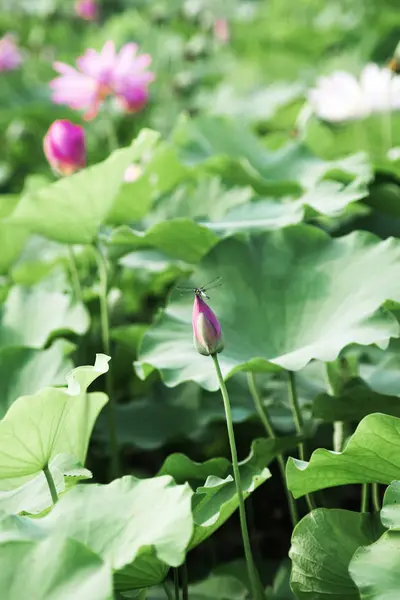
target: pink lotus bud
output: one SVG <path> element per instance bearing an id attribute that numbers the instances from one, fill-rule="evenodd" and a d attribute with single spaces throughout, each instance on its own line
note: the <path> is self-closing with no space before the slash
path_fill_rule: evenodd
<path id="1" fill-rule="evenodd" d="M 90 21 L 96 20 L 98 16 L 98 8 L 96 0 L 77 0 L 75 4 L 75 11 L 77 15 L 83 19 Z"/>
<path id="2" fill-rule="evenodd" d="M 221 352 L 224 347 L 221 328 L 219 321 L 211 309 L 203 299 L 196 293 L 194 300 L 192 319 L 194 342 L 197 351 L 201 354 L 207 356 Z"/>
<path id="3" fill-rule="evenodd" d="M 20 51 L 15 43 L 14 39 L 11 35 L 7 35 L 0 39 L 0 72 L 14 70 L 19 67 L 22 61 L 22 57 Z"/>
<path id="4" fill-rule="evenodd" d="M 58 173 L 62 175 L 69 175 L 84 167 L 86 163 L 86 147 L 85 132 L 82 126 L 74 124 L 67 120 L 56 120 L 50 127 L 44 138 L 44 152 L 48 161 L 53 169 Z"/>

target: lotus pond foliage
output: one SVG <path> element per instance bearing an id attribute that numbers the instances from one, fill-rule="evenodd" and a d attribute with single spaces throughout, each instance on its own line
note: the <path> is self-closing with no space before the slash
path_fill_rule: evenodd
<path id="1" fill-rule="evenodd" d="M 377 0 L 333 3 L 250 0 L 147 0 L 5 1 L 0 9 L 0 569 L 0 600 L 124 600 L 332 600 L 392 600 L 400 596 L 400 50 L 400 17 L 394 2 Z"/>

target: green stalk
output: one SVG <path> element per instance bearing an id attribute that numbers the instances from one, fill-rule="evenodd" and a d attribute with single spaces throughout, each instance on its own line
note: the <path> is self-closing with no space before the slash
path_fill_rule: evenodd
<path id="1" fill-rule="evenodd" d="M 180 594 L 179 581 L 179 577 L 178 568 L 174 568 L 173 570 L 174 580 L 174 584 L 175 600 L 180 600 Z"/>
<path id="2" fill-rule="evenodd" d="M 272 439 L 277 439 L 267 409 L 263 406 L 260 395 L 257 389 L 254 373 L 248 371 L 247 376 L 249 389 L 258 415 L 266 431 L 268 437 Z M 293 528 L 298 522 L 298 515 L 295 501 L 290 491 L 286 486 L 285 465 L 285 461 L 282 454 L 277 454 L 277 459 L 287 499 L 292 524 Z"/>
<path id="3" fill-rule="evenodd" d="M 379 484 L 377 483 L 373 483 L 372 486 L 372 500 L 375 512 L 380 512 L 381 508 L 381 506 L 379 494 Z"/>
<path id="4" fill-rule="evenodd" d="M 76 259 L 72 245 L 68 245 L 68 249 L 70 265 L 71 279 L 75 297 L 78 302 L 82 302 L 82 293 L 77 266 Z"/>
<path id="5" fill-rule="evenodd" d="M 101 251 L 93 245 L 94 253 L 98 269 L 100 284 L 100 291 L 99 295 L 102 344 L 104 353 L 110 356 L 110 328 L 107 299 L 108 289 L 108 278 L 106 261 Z M 119 453 L 113 393 L 112 371 L 111 366 L 105 376 L 106 390 L 109 400 L 106 405 L 108 429 L 111 457 L 111 468 L 110 470 L 112 479 L 118 477 L 120 472 L 119 457 Z"/>
<path id="6" fill-rule="evenodd" d="M 172 594 L 166 581 L 163 582 L 163 587 L 168 600 L 174 600 L 174 596 Z"/>
<path id="7" fill-rule="evenodd" d="M 304 436 L 304 424 L 301 411 L 298 400 L 297 390 L 296 386 L 295 375 L 293 371 L 288 371 L 289 381 L 289 397 L 292 414 L 295 425 L 296 431 L 299 436 Z M 305 447 L 304 442 L 300 441 L 298 445 L 299 459 L 305 462 Z M 305 496 L 309 511 L 311 511 L 315 508 L 314 503 L 310 494 Z"/>
<path id="8" fill-rule="evenodd" d="M 368 497 L 369 495 L 368 484 L 364 483 L 363 485 L 362 483 L 361 498 L 361 512 L 363 513 L 367 513 L 368 511 L 369 498 Z"/>
<path id="9" fill-rule="evenodd" d="M 44 474 L 46 478 L 49 489 L 53 503 L 54 504 L 56 504 L 58 500 L 58 496 L 55 484 L 52 475 L 48 466 L 47 464 L 43 469 Z"/>
<path id="10" fill-rule="evenodd" d="M 188 578 L 187 565 L 185 560 L 181 568 L 181 582 L 182 596 L 182 600 L 187 600 L 189 599 L 188 586 Z"/>
<path id="11" fill-rule="evenodd" d="M 239 505 L 239 511 L 241 531 L 247 568 L 253 600 L 260 600 L 262 596 L 259 583 L 258 575 L 256 571 L 253 559 L 250 542 L 247 524 L 244 500 L 241 483 L 233 425 L 230 402 L 227 390 L 223 378 L 218 359 L 217 354 L 210 355 L 213 360 L 223 400 L 229 441 L 233 468 L 234 478 Z"/>
<path id="12" fill-rule="evenodd" d="M 117 136 L 113 121 L 112 122 L 111 114 L 105 118 L 106 133 L 108 145 L 108 149 L 110 154 L 119 148 L 119 145 Z"/>

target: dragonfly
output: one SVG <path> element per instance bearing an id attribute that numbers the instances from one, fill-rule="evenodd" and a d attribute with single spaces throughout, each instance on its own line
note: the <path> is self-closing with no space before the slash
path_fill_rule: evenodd
<path id="1" fill-rule="evenodd" d="M 205 285 L 199 287 L 189 288 L 181 288 L 177 287 L 176 289 L 182 292 L 193 292 L 197 296 L 203 299 L 210 299 L 206 292 L 212 289 L 222 286 L 221 280 L 223 276 L 218 276 L 213 279 Z"/>

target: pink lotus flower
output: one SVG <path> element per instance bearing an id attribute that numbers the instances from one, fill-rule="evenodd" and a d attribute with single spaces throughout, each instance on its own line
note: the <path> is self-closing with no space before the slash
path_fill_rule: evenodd
<path id="1" fill-rule="evenodd" d="M 199 294 L 195 294 L 192 316 L 193 338 L 196 349 L 200 354 L 207 356 L 221 352 L 224 346 L 221 327 L 217 318 L 211 309 Z"/>
<path id="2" fill-rule="evenodd" d="M 50 127 L 44 138 L 44 152 L 49 163 L 55 172 L 61 175 L 69 175 L 84 167 L 86 163 L 86 147 L 85 132 L 82 126 L 74 124 L 67 120 L 56 120 Z"/>
<path id="3" fill-rule="evenodd" d="M 11 35 L 7 35 L 0 39 L 0 72 L 2 72 L 14 70 L 19 67 L 22 62 L 22 56 L 20 51 Z"/>
<path id="4" fill-rule="evenodd" d="M 135 112 L 141 109 L 148 100 L 148 86 L 154 78 L 154 74 L 145 70 L 151 62 L 151 57 L 147 55 L 137 55 L 137 44 L 126 44 L 117 55 L 113 41 L 107 41 L 100 53 L 89 48 L 83 56 L 77 59 L 78 70 L 63 63 L 58 62 L 54 63 L 54 67 L 61 75 L 49 84 L 53 90 L 53 102 L 61 104 L 65 104 L 74 109 L 82 109 L 86 111 L 84 116 L 85 120 L 91 120 L 97 115 L 99 107 L 107 96 L 114 94 L 127 112 Z"/>
<path id="5" fill-rule="evenodd" d="M 93 21 L 97 19 L 98 15 L 98 8 L 96 0 L 77 0 L 75 4 L 75 13 L 81 18 L 89 21 Z"/>
<path id="6" fill-rule="evenodd" d="M 151 56 L 147 54 L 137 55 L 138 46 L 133 43 L 125 45 L 120 51 L 113 75 L 113 88 L 119 102 L 127 112 L 137 112 L 147 103 L 149 94 L 148 89 L 149 84 L 154 80 L 154 73 L 145 70 L 151 63 Z"/>

